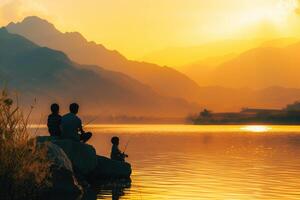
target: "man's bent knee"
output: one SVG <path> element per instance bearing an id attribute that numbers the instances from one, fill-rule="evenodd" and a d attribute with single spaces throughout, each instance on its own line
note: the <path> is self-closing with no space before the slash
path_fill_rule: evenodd
<path id="1" fill-rule="evenodd" d="M 90 132 L 85 132 L 87 133 L 82 133 L 80 136 L 80 140 L 84 143 L 85 143 L 92 137 L 92 133 Z"/>

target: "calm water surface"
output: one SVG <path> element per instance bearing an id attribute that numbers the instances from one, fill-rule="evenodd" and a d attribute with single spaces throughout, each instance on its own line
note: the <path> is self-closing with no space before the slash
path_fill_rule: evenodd
<path id="1" fill-rule="evenodd" d="M 199 126 L 177 125 L 101 125 L 88 127 L 95 133 L 90 144 L 94 145 L 99 154 L 108 156 L 111 146 L 109 141 L 112 136 L 117 135 L 121 140 L 120 148 L 123 149 L 129 139 L 127 152 L 130 156 L 128 160 L 132 165 L 133 170 L 131 187 L 124 188 L 106 187 L 98 190 L 97 199 L 142 199 L 149 200 L 154 199 L 167 200 L 222 199 L 300 199 L 300 127 L 294 126 Z"/>

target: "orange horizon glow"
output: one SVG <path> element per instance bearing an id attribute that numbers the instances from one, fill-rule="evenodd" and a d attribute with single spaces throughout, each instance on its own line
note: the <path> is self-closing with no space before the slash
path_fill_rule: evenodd
<path id="1" fill-rule="evenodd" d="M 254 0 L 250 1 L 232 0 L 225 1 L 217 0 L 208 1 L 190 0 L 186 1 L 176 0 L 153 1 L 145 0 L 133 0 L 123 1 L 119 0 L 109 1 L 99 0 L 79 1 L 63 0 L 59 2 L 48 0 L 42 0 L 38 1 L 30 0 L 4 0 L 0 2 L 0 24 L 5 25 L 12 21 L 17 22 L 30 15 L 36 15 L 46 19 L 55 24 L 58 29 L 62 31 L 77 31 L 83 34 L 88 40 L 92 40 L 104 45 L 110 49 L 116 49 L 131 59 L 150 61 L 160 64 L 173 64 L 162 58 L 155 58 L 147 60 L 145 55 L 170 47 L 186 47 L 195 46 L 214 41 L 220 41 L 230 39 L 246 39 L 284 37 L 297 37 L 300 33 L 298 26 L 300 16 L 298 16 L 297 11 L 299 4 L 298 0 Z M 183 59 L 181 63 L 185 63 Z"/>

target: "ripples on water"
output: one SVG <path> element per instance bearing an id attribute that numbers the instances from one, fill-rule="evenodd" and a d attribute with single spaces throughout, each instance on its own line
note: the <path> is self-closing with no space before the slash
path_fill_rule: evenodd
<path id="1" fill-rule="evenodd" d="M 98 190 L 98 199 L 112 199 L 112 193 L 115 199 L 127 199 L 162 200 L 227 199 L 267 199 L 300 199 L 300 127 L 294 126 L 212 126 L 157 125 L 104 125 L 91 127 L 95 135 L 90 143 L 96 147 L 98 154 L 109 155 L 110 147 L 110 139 L 114 134 L 121 137 L 121 148 L 130 140 L 127 151 L 130 156 L 128 161 L 132 164 L 133 170 L 131 187 L 123 189 L 119 187 L 103 188 Z"/>

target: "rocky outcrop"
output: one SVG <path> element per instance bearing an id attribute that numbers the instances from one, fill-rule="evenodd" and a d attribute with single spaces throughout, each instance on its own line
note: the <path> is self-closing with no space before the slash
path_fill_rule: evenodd
<path id="1" fill-rule="evenodd" d="M 93 173 L 93 177 L 99 177 L 109 179 L 116 179 L 123 178 L 127 179 L 130 178 L 131 172 L 131 166 L 129 163 L 111 160 L 111 159 L 101 156 L 97 156 L 98 164 L 97 168 L 95 169 Z"/>
<path id="2" fill-rule="evenodd" d="M 50 142 L 60 147 L 67 156 L 71 162 L 74 170 L 84 176 L 86 176 L 93 172 L 96 168 L 98 163 L 97 164 L 97 159 L 96 150 L 90 145 L 65 139 L 61 139 L 54 137 L 50 137 L 46 136 L 44 137 L 37 137 L 37 141 L 41 143 L 46 142 Z"/>
<path id="3" fill-rule="evenodd" d="M 86 180 L 93 182 L 97 182 L 100 180 L 126 178 L 124 179 L 129 179 L 131 174 L 131 167 L 129 163 L 116 161 L 110 159 L 102 156 L 97 156 L 94 148 L 90 145 L 72 141 L 70 140 L 65 140 L 53 137 L 37 137 L 36 141 L 38 145 L 43 146 L 47 148 L 47 155 L 52 164 L 51 167 L 51 171 L 52 175 L 50 180 L 51 186 L 49 190 L 45 192 L 50 199 L 57 199 L 54 195 L 63 194 L 66 196 L 71 195 L 66 199 L 75 199 L 75 195 L 80 195 L 87 189 L 89 185 Z"/>
<path id="4" fill-rule="evenodd" d="M 71 161 L 74 169 L 76 172 L 80 172 L 82 175 L 86 176 L 88 175 L 96 169 L 98 163 L 97 162 L 97 158 L 96 151 L 91 145 L 85 144 L 79 142 L 75 142 L 70 140 L 56 140 L 52 142 L 57 145 L 66 153 L 68 157 Z"/>
<path id="5" fill-rule="evenodd" d="M 46 155 L 51 164 L 50 167 L 50 175 L 47 181 L 48 183 L 45 188 L 41 191 L 41 195 L 42 195 L 44 199 L 59 199 L 59 195 L 64 194 L 64 197 L 68 199 L 74 199 L 81 195 L 83 191 L 82 188 L 77 181 L 74 175 L 72 164 L 68 157 L 61 148 L 54 144 L 50 142 L 38 143 L 37 144 L 38 148 L 46 148 L 47 152 Z"/>

